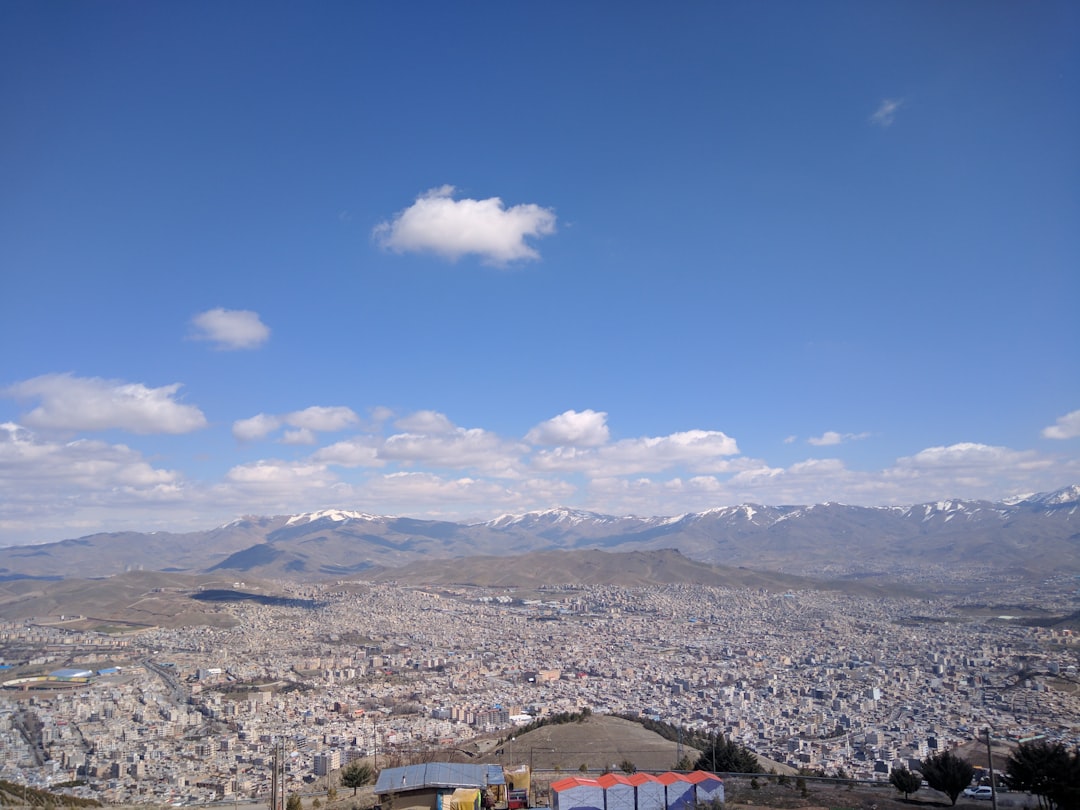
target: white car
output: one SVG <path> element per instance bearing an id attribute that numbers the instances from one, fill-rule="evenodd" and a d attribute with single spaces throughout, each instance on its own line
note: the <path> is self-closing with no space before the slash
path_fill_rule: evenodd
<path id="1" fill-rule="evenodd" d="M 962 794 L 965 798 L 970 798 L 988 800 L 992 800 L 994 791 L 992 787 L 988 786 L 979 786 L 977 787 L 970 787 L 964 790 Z"/>

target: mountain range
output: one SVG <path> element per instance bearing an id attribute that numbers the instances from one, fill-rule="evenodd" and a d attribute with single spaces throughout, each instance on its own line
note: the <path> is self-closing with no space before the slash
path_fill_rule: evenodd
<path id="1" fill-rule="evenodd" d="M 966 580 L 997 576 L 1040 578 L 1053 574 L 1080 574 L 1080 485 L 1002 502 L 951 500 L 908 506 L 865 507 L 831 503 L 802 506 L 740 505 L 669 517 L 614 516 L 564 508 L 504 516 L 482 523 L 461 523 L 377 515 L 348 511 L 325 511 L 275 517 L 246 517 L 207 531 L 184 533 L 107 533 L 39 545 L 0 548 L 0 579 L 99 577 L 130 570 L 305 580 L 384 576 L 389 568 L 455 558 L 493 557 L 573 550 L 636 552 L 675 549 L 691 561 L 829 579 L 921 580 L 930 574 L 939 580 Z"/>

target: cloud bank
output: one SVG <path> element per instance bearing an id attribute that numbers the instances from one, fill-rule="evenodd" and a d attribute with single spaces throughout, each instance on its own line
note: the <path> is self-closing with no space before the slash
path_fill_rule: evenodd
<path id="1" fill-rule="evenodd" d="M 839 457 L 795 459 L 781 466 L 742 452 L 735 438 L 720 430 L 690 429 L 653 436 L 618 436 L 607 412 L 593 409 L 567 410 L 536 422 L 520 439 L 480 426 L 463 427 L 438 410 L 418 410 L 400 414 L 379 407 L 365 423 L 350 407 L 316 405 L 281 414 L 260 414 L 234 422 L 231 430 L 240 443 L 222 448 L 217 471 L 200 480 L 185 479 L 157 454 L 93 438 L 56 439 L 54 433 L 122 426 L 129 431 L 180 432 L 207 423 L 199 409 L 175 402 L 176 386 L 154 387 L 52 374 L 8 387 L 5 394 L 40 397 L 41 405 L 0 428 L 0 536 L 9 543 L 75 537 L 97 531 L 205 528 L 245 514 L 285 514 L 325 508 L 350 508 L 373 513 L 456 520 L 486 520 L 499 514 L 566 505 L 609 514 L 673 515 L 740 503 L 793 504 L 832 501 L 871 505 L 911 504 L 951 497 L 997 499 L 1018 493 L 1052 490 L 1080 479 L 1080 460 L 977 442 L 963 442 L 920 449 L 877 469 L 855 469 Z M 840 451 L 846 440 L 864 435 L 826 432 L 815 445 Z M 1066 434 L 1072 428 L 1071 413 L 1052 428 Z"/>
<path id="2" fill-rule="evenodd" d="M 526 240 L 550 235 L 555 232 L 556 216 L 552 210 L 533 204 L 522 204 L 506 208 L 500 198 L 495 197 L 481 200 L 452 198 L 456 188 L 447 184 L 421 194 L 411 206 L 374 228 L 373 237 L 381 247 L 398 253 L 415 252 L 430 252 L 452 261 L 473 253 L 487 263 L 501 265 L 520 260 L 538 260 L 539 254 Z"/>

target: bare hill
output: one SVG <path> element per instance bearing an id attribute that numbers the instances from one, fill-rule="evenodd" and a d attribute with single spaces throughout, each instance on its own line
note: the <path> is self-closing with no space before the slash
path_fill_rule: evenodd
<path id="1" fill-rule="evenodd" d="M 454 559 L 450 565 L 445 561 L 423 561 L 368 574 L 365 579 L 375 582 L 395 582 L 419 585 L 468 585 L 505 588 L 533 588 L 556 585 L 609 585 L 632 587 L 661 584 L 695 584 L 715 587 L 760 589 L 772 591 L 799 590 L 838 590 L 866 595 L 883 595 L 886 589 L 852 581 L 829 582 L 797 576 L 703 562 L 689 558 L 673 548 L 654 551 L 615 552 L 594 550 L 536 552 L 509 557 L 483 556 Z"/>
<path id="2" fill-rule="evenodd" d="M 523 734 L 514 735 L 512 731 L 497 741 L 483 741 L 476 745 L 476 752 L 486 760 L 505 765 L 529 765 L 538 770 L 558 770 L 567 775 L 578 774 L 582 768 L 594 772 L 608 769 L 619 771 L 624 763 L 631 763 L 637 770 L 657 772 L 674 769 L 683 757 L 694 759 L 701 753 L 697 749 L 665 738 L 639 723 L 619 717 L 593 714 L 580 721 L 547 725 Z M 777 769 L 777 773 L 793 773 L 787 766 L 759 757 L 763 770 Z"/>
<path id="3" fill-rule="evenodd" d="M 234 589 L 238 584 L 228 577 L 137 571 L 104 578 L 52 581 L 22 580 L 0 583 L 0 619 L 15 620 L 30 618 L 57 622 L 70 629 L 94 630 L 104 627 L 135 630 L 141 627 L 175 627 L 196 625 L 231 626 L 236 620 L 214 601 L 201 601 L 192 597 L 208 591 Z M 276 595 L 277 589 L 267 584 L 250 581 L 243 583 L 245 593 Z"/>

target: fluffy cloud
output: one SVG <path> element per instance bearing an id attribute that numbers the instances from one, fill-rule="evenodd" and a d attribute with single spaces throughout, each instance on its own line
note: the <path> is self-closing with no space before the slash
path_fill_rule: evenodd
<path id="1" fill-rule="evenodd" d="M 593 447 L 605 444 L 609 441 L 609 430 L 606 423 L 607 413 L 588 410 L 580 412 L 570 410 L 537 425 L 526 435 L 526 440 L 533 444 L 576 447 Z"/>
<path id="2" fill-rule="evenodd" d="M 32 428 L 63 430 L 96 430 L 119 429 L 138 434 L 185 434 L 206 426 L 205 416 L 197 407 L 176 402 L 175 397 L 182 384 L 177 383 L 157 388 L 149 388 L 141 384 L 95 378 L 81 378 L 66 374 L 52 374 L 36 377 L 10 386 L 2 391 L 7 397 L 39 400 L 39 405 L 23 416 L 22 423 Z"/>
<path id="3" fill-rule="evenodd" d="M 0 480 L 12 480 L 17 477 L 22 484 L 33 481 L 36 487 L 49 486 L 49 482 L 69 484 L 83 490 L 95 490 L 115 488 L 135 488 L 148 489 L 176 483 L 180 479 L 176 473 L 155 468 L 144 460 L 140 454 L 126 446 L 85 439 L 64 443 L 42 441 L 33 432 L 13 423 L 0 424 Z M 42 496 L 51 499 L 57 495 L 53 491 Z"/>
<path id="4" fill-rule="evenodd" d="M 1076 410 L 1058 418 L 1055 425 L 1049 426 L 1042 431 L 1042 437 L 1052 439 L 1068 439 L 1080 437 L 1080 410 Z"/>
<path id="5" fill-rule="evenodd" d="M 361 436 L 338 442 L 320 449 L 312 456 L 312 460 L 321 463 L 349 467 L 377 467 L 384 466 L 385 462 L 379 458 L 378 453 L 380 443 L 375 437 Z"/>
<path id="6" fill-rule="evenodd" d="M 395 426 L 406 432 L 426 434 L 449 434 L 455 431 L 456 427 L 448 417 L 441 413 L 430 410 L 422 410 L 396 420 Z"/>
<path id="7" fill-rule="evenodd" d="M 285 421 L 294 427 L 321 432 L 336 432 L 355 424 L 359 421 L 357 414 L 348 407 L 340 406 L 327 407 L 313 406 L 300 411 L 292 412 L 285 417 Z"/>
<path id="8" fill-rule="evenodd" d="M 490 504 L 509 504 L 520 502 L 520 496 L 515 492 L 490 481 L 469 477 L 448 478 L 425 472 L 396 472 L 371 479 L 364 485 L 364 494 L 381 503 L 414 503 L 418 501 L 438 505 L 441 512 L 448 504 L 456 514 L 473 505 L 483 512 L 490 510 Z"/>
<path id="9" fill-rule="evenodd" d="M 275 416 L 260 413 L 252 417 L 235 421 L 232 427 L 232 432 L 235 438 L 241 441 L 252 441 L 264 438 L 281 426 L 281 420 Z"/>
<path id="10" fill-rule="evenodd" d="M 522 448 L 505 441 L 496 434 L 480 429 L 455 428 L 453 431 L 433 434 L 402 433 L 389 436 L 379 450 L 379 459 L 411 465 L 417 464 L 445 468 L 475 469 L 496 475 L 514 475 Z"/>
<path id="11" fill-rule="evenodd" d="M 685 466 L 696 471 L 718 472 L 731 469 L 726 457 L 738 454 L 738 447 L 734 439 L 719 431 L 692 430 L 661 437 L 646 437 L 622 440 L 609 445 L 593 448 L 559 447 L 536 454 L 533 459 L 535 468 L 547 471 L 577 471 L 599 476 L 614 476 L 663 471 L 672 467 Z"/>
<path id="12" fill-rule="evenodd" d="M 523 204 L 506 208 L 500 198 L 454 200 L 454 186 L 444 185 L 421 194 L 412 205 L 399 213 L 390 222 L 382 222 L 374 228 L 373 236 L 381 247 L 397 252 L 430 252 L 454 261 L 467 254 L 476 254 L 487 262 L 499 265 L 518 260 L 539 258 L 539 253 L 525 241 L 527 237 L 542 237 L 555 233 L 556 217 L 552 210 L 533 204 Z"/>
<path id="13" fill-rule="evenodd" d="M 102 513 L 111 514 L 108 530 L 119 530 L 119 525 L 136 516 L 135 527 L 146 529 L 164 508 L 186 502 L 187 492 L 179 473 L 154 467 L 138 452 L 126 446 L 94 440 L 59 442 L 45 440 L 23 427 L 11 422 L 0 424 L 0 490 L 6 494 L 0 500 L 0 537 L 26 542 L 83 535 L 102 528 Z"/>
<path id="14" fill-rule="evenodd" d="M 127 446 L 88 439 L 62 442 L 11 420 L 0 427 L 0 537 L 8 542 L 60 539 L 102 530 L 201 528 L 245 514 L 285 514 L 324 508 L 354 508 L 377 513 L 479 521 L 502 513 L 569 505 L 611 514 L 671 515 L 742 503 L 807 504 L 828 501 L 875 505 L 920 503 L 950 497 L 995 499 L 1021 492 L 1047 491 L 1080 479 L 1080 460 L 971 442 L 929 447 L 869 469 L 849 469 L 841 458 L 809 458 L 781 467 L 741 454 L 735 440 L 721 431 L 695 430 L 611 441 L 606 412 L 569 410 L 535 425 L 521 441 L 481 428 L 461 428 L 439 411 L 423 410 L 395 419 L 390 411 L 382 410 L 355 435 L 281 459 L 241 460 L 208 482 L 188 481 Z M 315 406 L 283 414 L 261 414 L 235 422 L 233 432 L 241 440 L 261 439 L 279 431 L 281 444 L 310 445 L 325 431 L 343 430 L 362 422 L 349 408 Z M 86 416 L 61 418 L 53 385 L 97 414 L 96 403 L 127 384 L 61 377 L 32 380 L 11 388 L 43 399 L 37 418 L 48 426 L 116 423 Z M 828 433 L 816 438 L 824 448 L 862 435 Z M 171 403 L 173 389 L 159 389 L 158 398 Z M 1059 420 L 1057 428 L 1067 432 L 1072 414 Z"/>
<path id="15" fill-rule="evenodd" d="M 870 117 L 870 122 L 875 125 L 884 128 L 890 127 L 894 122 L 896 113 L 903 103 L 903 99 L 883 99 L 876 110 Z"/>
<path id="16" fill-rule="evenodd" d="M 216 348 L 226 350 L 251 349 L 259 347 L 269 339 L 270 329 L 262 323 L 258 314 L 247 310 L 227 310 L 220 307 L 200 313 L 192 318 L 192 339 L 209 341 L 215 344 Z"/>
<path id="17" fill-rule="evenodd" d="M 815 446 L 827 446 L 838 445 L 850 441 L 861 440 L 867 438 L 870 434 L 865 432 L 856 434 L 852 433 L 847 433 L 843 434 L 833 431 L 826 431 L 821 437 L 812 437 L 807 439 L 808 443 Z"/>
<path id="18" fill-rule="evenodd" d="M 286 424 L 296 429 L 285 433 L 281 440 L 285 444 L 313 444 L 317 441 L 315 432 L 337 432 L 360 422 L 357 414 L 348 407 L 340 406 L 312 406 L 305 409 L 281 415 L 261 414 L 234 422 L 232 429 L 234 437 L 241 441 L 252 441 L 262 439 Z"/>
<path id="19" fill-rule="evenodd" d="M 899 469 L 914 470 L 947 470 L 951 471 L 999 469 L 1011 466 L 1023 467 L 1044 466 L 1051 463 L 1049 459 L 1042 459 L 1033 451 L 1016 451 L 1008 448 L 968 442 L 927 448 L 911 456 L 898 459 L 895 466 Z"/>
<path id="20" fill-rule="evenodd" d="M 307 462 L 298 463 L 271 459 L 273 460 L 261 460 L 233 467 L 226 475 L 226 482 L 243 487 L 287 491 L 298 486 L 322 486 L 335 482 L 336 478 L 324 465 Z"/>
<path id="21" fill-rule="evenodd" d="M 306 428 L 298 428 L 300 429 L 289 430 L 284 432 L 281 439 L 281 444 L 292 445 L 313 445 L 317 443 L 317 438 L 314 432 Z"/>

